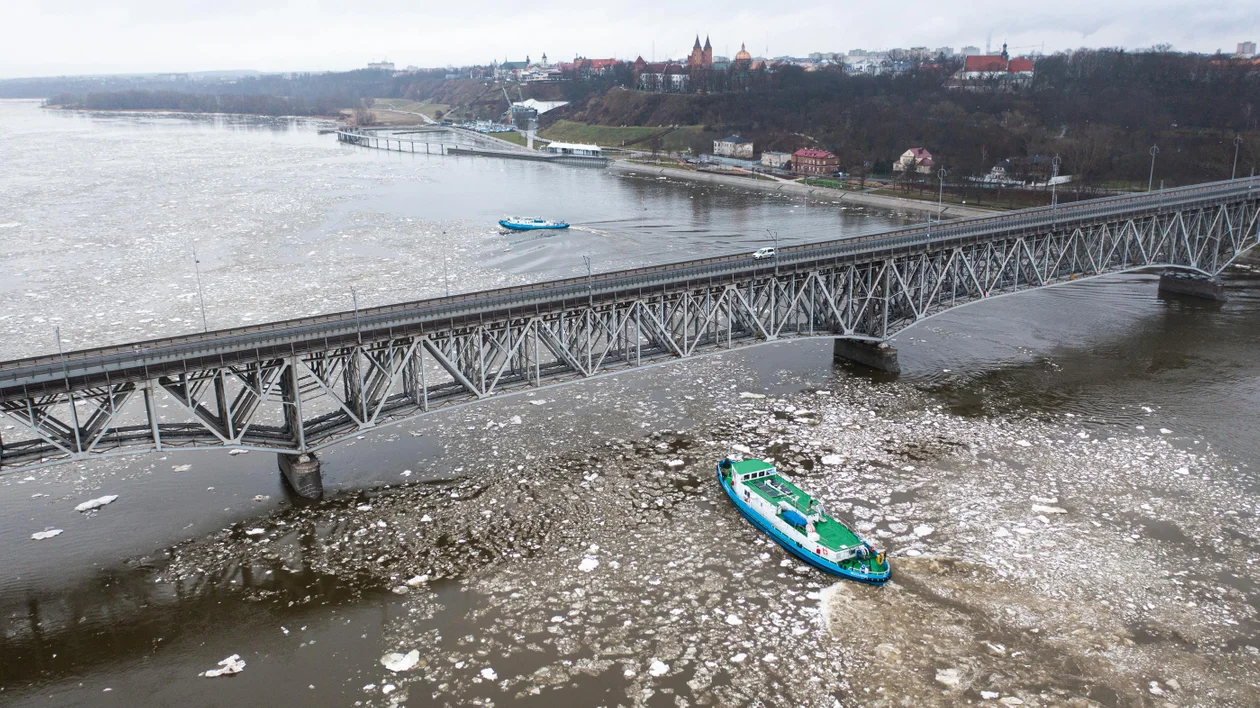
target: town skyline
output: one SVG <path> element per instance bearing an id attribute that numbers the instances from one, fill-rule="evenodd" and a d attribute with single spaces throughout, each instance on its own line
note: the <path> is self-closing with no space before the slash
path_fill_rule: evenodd
<path id="1" fill-rule="evenodd" d="M 561 61 L 577 56 L 657 60 L 686 58 L 695 36 L 711 38 L 714 54 L 732 57 L 743 43 L 754 56 L 773 57 L 845 52 L 858 48 L 874 51 L 917 46 L 999 48 L 1004 41 L 1014 54 L 1106 47 L 1142 48 L 1167 44 L 1179 51 L 1232 53 L 1237 43 L 1260 38 L 1260 19 L 1240 2 L 1206 2 L 1191 9 L 1169 2 L 1124 2 L 1103 7 L 1077 0 L 1057 4 L 1054 11 L 1020 8 L 994 2 L 930 3 L 911 0 L 893 13 L 883 8 L 803 8 L 767 13 L 761 4 L 737 0 L 712 7 L 702 2 L 679 8 L 652 0 L 637 4 L 612 23 L 591 8 L 559 1 L 524 7 L 492 0 L 472 19 L 461 8 L 439 7 L 420 12 L 397 0 L 370 0 L 350 10 L 322 6 L 298 14 L 287 5 L 232 2 L 209 11 L 173 8 L 150 0 L 123 0 L 104 12 L 79 0 L 69 0 L 71 8 L 19 5 L 0 45 L 0 78 L 48 76 L 246 70 L 266 72 L 333 71 L 363 67 L 369 61 L 389 60 L 397 65 L 427 68 L 476 65 L 542 54 Z"/>

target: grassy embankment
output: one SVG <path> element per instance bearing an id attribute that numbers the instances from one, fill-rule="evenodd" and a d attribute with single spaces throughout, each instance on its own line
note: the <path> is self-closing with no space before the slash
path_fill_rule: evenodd
<path id="1" fill-rule="evenodd" d="M 432 119 L 437 119 L 436 113 L 440 111 L 444 114 L 450 111 L 449 105 L 439 103 L 410 101 L 403 99 L 385 98 L 376 100 L 371 110 L 375 114 L 378 123 L 384 125 L 408 125 L 425 122 L 417 114 L 422 114 Z"/>
<path id="2" fill-rule="evenodd" d="M 524 147 L 527 144 L 526 137 L 522 134 L 518 132 L 499 132 L 488 134 L 492 137 Z M 536 141 L 535 146 L 536 150 L 540 145 Z"/>
<path id="3" fill-rule="evenodd" d="M 651 140 L 654 135 L 661 135 L 661 152 L 678 152 L 686 150 L 692 140 L 704 132 L 702 126 L 655 127 L 639 126 L 610 126 L 594 125 L 566 120 L 561 120 L 539 132 L 539 136 L 549 140 L 582 143 L 591 143 L 606 147 L 623 147 L 638 150 L 651 151 Z"/>

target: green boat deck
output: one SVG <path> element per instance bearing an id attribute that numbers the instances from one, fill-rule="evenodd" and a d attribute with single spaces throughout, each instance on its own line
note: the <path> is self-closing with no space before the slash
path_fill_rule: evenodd
<path id="1" fill-rule="evenodd" d="M 743 483 L 776 508 L 782 500 L 804 516 L 810 513 L 812 498 L 808 494 L 776 473 L 772 475 Z M 862 543 L 858 536 L 846 526 L 824 514 L 815 525 L 820 544 L 833 551 L 856 546 Z M 760 460 L 746 460 L 732 464 L 733 470 L 740 475 L 766 470 L 773 469 L 772 465 Z"/>

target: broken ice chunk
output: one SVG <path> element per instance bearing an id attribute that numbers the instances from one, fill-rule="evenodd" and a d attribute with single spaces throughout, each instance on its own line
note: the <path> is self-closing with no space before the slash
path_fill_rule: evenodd
<path id="1" fill-rule="evenodd" d="M 483 678 L 490 681 L 493 681 L 497 679 L 497 674 L 492 667 L 487 667 L 482 669 L 480 673 Z"/>
<path id="2" fill-rule="evenodd" d="M 84 512 L 96 509 L 109 504 L 118 499 L 118 495 L 107 495 L 84 502 L 76 506 L 75 510 L 79 512 Z"/>
<path id="3" fill-rule="evenodd" d="M 52 529 L 39 532 L 33 533 L 31 537 L 34 540 L 42 540 L 55 537 L 63 533 L 63 529 Z"/>
<path id="4" fill-rule="evenodd" d="M 240 672 L 246 667 L 246 662 L 236 653 L 217 663 L 221 668 L 209 670 L 201 673 L 200 675 L 206 677 L 215 677 L 235 674 Z"/>
<path id="5" fill-rule="evenodd" d="M 951 689 L 956 688 L 960 685 L 962 678 L 958 669 L 954 668 L 937 670 L 934 680 Z"/>
<path id="6" fill-rule="evenodd" d="M 413 650 L 404 655 L 397 652 L 386 653 L 379 661 L 386 669 L 396 673 L 410 670 L 419 664 L 419 650 Z"/>
<path id="7" fill-rule="evenodd" d="M 581 562 L 578 567 L 580 571 L 589 573 L 599 566 L 599 560 L 595 558 L 585 557 Z"/>
<path id="8" fill-rule="evenodd" d="M 650 675 L 654 677 L 658 677 L 666 673 L 669 669 L 669 665 L 657 659 L 653 659 L 648 670 Z"/>

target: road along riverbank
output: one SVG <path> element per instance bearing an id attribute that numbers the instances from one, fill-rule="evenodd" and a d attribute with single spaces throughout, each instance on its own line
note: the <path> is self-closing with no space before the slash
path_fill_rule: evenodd
<path id="1" fill-rule="evenodd" d="M 615 172 L 688 180 L 705 183 L 739 187 L 752 190 L 804 196 L 815 199 L 857 204 L 891 209 L 936 214 L 936 205 L 925 201 L 837 190 L 790 182 L 763 180 L 637 163 L 624 160 L 615 160 L 608 165 L 608 169 Z M 994 214 L 992 210 L 956 205 L 946 205 L 943 211 L 944 217 L 967 217 Z"/>

